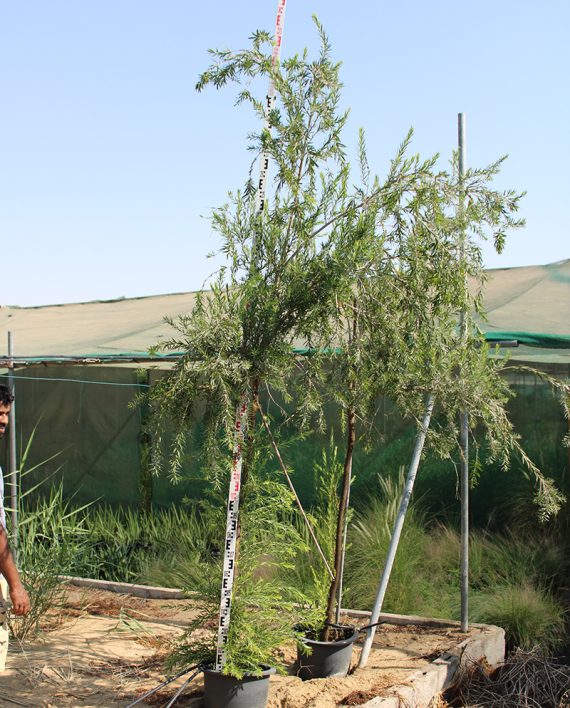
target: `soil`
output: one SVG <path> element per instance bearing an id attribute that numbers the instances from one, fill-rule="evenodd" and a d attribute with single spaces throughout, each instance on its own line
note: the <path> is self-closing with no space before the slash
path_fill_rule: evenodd
<path id="1" fill-rule="evenodd" d="M 196 613 L 191 600 L 148 600 L 108 592 L 71 588 L 65 608 L 45 617 L 43 637 L 20 647 L 12 640 L 5 673 L 0 678 L 0 707 L 24 706 L 36 708 L 125 707 L 164 680 L 163 659 L 176 638 Z M 362 705 L 375 696 L 386 694 L 393 685 L 404 683 L 410 675 L 466 638 L 455 624 L 442 627 L 427 627 L 423 625 L 381 625 L 378 629 L 367 667 L 353 672 L 345 678 L 319 679 L 304 682 L 294 675 L 296 651 L 293 645 L 283 648 L 283 654 L 291 675 L 272 676 L 270 685 L 268 708 L 326 708 Z M 175 705 L 198 707 L 202 705 L 202 678 L 198 675 Z M 161 706 L 167 704 L 186 677 L 182 677 L 139 704 Z M 358 659 L 358 643 L 354 652 L 354 661 Z M 352 619 L 345 618 L 345 623 L 355 623 Z M 469 634 L 481 631 L 474 627 Z"/>

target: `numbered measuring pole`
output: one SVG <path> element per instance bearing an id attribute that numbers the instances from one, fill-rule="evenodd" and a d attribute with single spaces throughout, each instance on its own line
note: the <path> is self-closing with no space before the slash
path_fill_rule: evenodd
<path id="1" fill-rule="evenodd" d="M 257 214 L 262 214 L 265 201 L 267 176 L 269 164 L 269 153 L 265 150 L 260 156 L 260 166 L 258 186 L 256 193 L 255 210 Z M 283 32 L 286 4 L 286 0 L 279 0 L 276 21 L 275 39 L 272 56 L 272 66 L 275 67 L 279 61 Z M 270 79 L 266 100 L 264 115 L 264 130 L 270 130 L 270 114 L 274 107 L 276 100 L 274 81 Z"/>
<path id="2" fill-rule="evenodd" d="M 228 636 L 232 597 L 235 563 L 242 467 L 242 453 L 244 436 L 247 422 L 248 403 L 244 401 L 237 406 L 234 436 L 234 445 L 227 510 L 227 515 L 223 570 L 216 657 L 216 670 L 221 671 L 225 661 L 224 651 Z"/>
<path id="3" fill-rule="evenodd" d="M 215 669 L 221 673 L 225 664 L 225 649 L 227 642 L 231 617 L 232 596 L 234 583 L 241 483 L 243 456 L 243 442 L 247 424 L 250 396 L 244 396 L 237 407 L 234 434 L 234 444 L 232 454 L 232 467 L 228 499 L 222 583 L 217 642 Z M 262 214 L 264 207 L 270 154 L 265 150 L 260 157 L 260 174 L 255 199 L 255 210 L 257 214 Z M 279 0 L 277 12 L 275 38 L 272 56 L 272 67 L 276 66 L 279 60 L 283 31 L 286 0 Z M 270 130 L 270 113 L 275 104 L 275 88 L 273 80 L 270 80 L 264 115 L 264 130 Z"/>

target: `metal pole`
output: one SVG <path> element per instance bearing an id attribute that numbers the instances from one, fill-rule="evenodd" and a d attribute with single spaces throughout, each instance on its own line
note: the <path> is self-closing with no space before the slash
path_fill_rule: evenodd
<path id="1" fill-rule="evenodd" d="M 460 414 L 460 492 L 461 514 L 461 554 L 460 565 L 461 603 L 461 631 L 466 632 L 468 628 L 469 563 L 469 470 L 468 447 L 468 412 L 464 409 Z M 459 150 L 458 163 L 460 187 L 465 175 L 466 169 L 466 127 L 465 114 L 461 113 L 458 116 L 458 144 Z M 466 313 L 462 311 L 460 315 L 460 334 L 463 341 L 467 335 L 467 320 Z M 465 233 L 461 233 L 461 241 L 460 256 L 463 261 L 465 257 Z M 461 192 L 459 207 L 461 213 L 463 209 L 463 195 Z"/>
<path id="2" fill-rule="evenodd" d="M 16 424 L 15 401 L 13 401 L 10 408 L 8 430 L 9 454 L 9 473 L 11 496 L 12 553 L 15 561 L 17 564 L 18 542 L 18 476 L 16 452 Z M 12 332 L 8 331 L 8 380 L 10 392 L 15 393 L 14 373 L 13 350 L 13 341 Z"/>
<path id="3" fill-rule="evenodd" d="M 410 501 L 417 471 L 430 422 L 434 401 L 432 394 L 427 397 L 425 412 L 416 439 L 415 447 L 410 464 L 402 498 L 393 530 L 388 552 L 370 619 L 370 624 L 375 625 L 378 621 L 400 538 L 406 514 Z M 376 627 L 370 627 L 367 631 L 363 647 L 357 668 L 362 668 L 366 665 L 375 633 Z"/>

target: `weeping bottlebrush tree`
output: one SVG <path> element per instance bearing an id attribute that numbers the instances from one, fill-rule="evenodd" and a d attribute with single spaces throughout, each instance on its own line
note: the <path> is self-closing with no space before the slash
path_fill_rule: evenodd
<path id="1" fill-rule="evenodd" d="M 384 186 L 380 187 L 378 179 L 371 180 L 361 135 L 361 210 L 349 216 L 343 228 L 361 234 L 351 265 L 351 278 L 340 281 L 326 324 L 315 330 L 314 346 L 332 351 L 327 370 L 327 388 L 343 412 L 346 444 L 335 537 L 334 574 L 329 589 L 322 638 L 326 640 L 331 634 L 330 626 L 339 615 L 346 534 L 346 520 L 357 432 L 372 432 L 378 398 L 385 395 L 396 404 L 401 415 L 420 423 L 428 400 L 436 402 L 437 418 L 428 437 L 431 448 L 446 458 L 455 454 L 458 436 L 457 423 L 460 410 L 469 410 L 471 433 L 483 436 L 490 455 L 507 467 L 513 454 L 519 457 L 536 480 L 538 505 L 544 518 L 557 512 L 562 498 L 550 480 L 545 478 L 524 452 L 507 414 L 506 404 L 512 394 L 502 373 L 506 360 L 491 358 L 489 348 L 473 317 L 484 318 L 482 299 L 484 284 L 481 249 L 482 239 L 491 239 L 500 252 L 507 232 L 523 224 L 516 216 L 521 194 L 493 189 L 492 182 L 503 160 L 483 169 L 471 170 L 459 180 L 457 171 L 437 171 L 435 158 L 422 163 L 417 156 L 407 157 L 411 132 L 396 156 Z M 399 173 L 416 176 L 400 189 L 391 191 L 391 200 L 370 198 L 385 191 L 385 186 Z M 457 336 L 461 312 L 466 320 L 464 336 Z"/>

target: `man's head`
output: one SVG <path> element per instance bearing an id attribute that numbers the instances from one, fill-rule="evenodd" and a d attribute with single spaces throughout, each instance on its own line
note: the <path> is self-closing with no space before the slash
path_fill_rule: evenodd
<path id="1" fill-rule="evenodd" d="M 0 438 L 4 435 L 8 422 L 9 413 L 11 408 L 11 405 L 14 400 L 14 396 L 7 386 L 0 384 Z"/>

